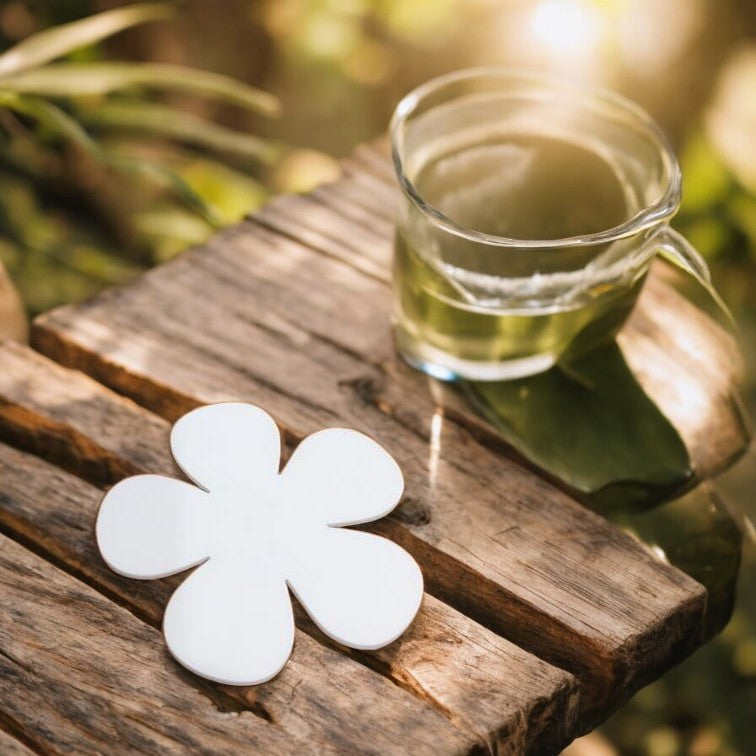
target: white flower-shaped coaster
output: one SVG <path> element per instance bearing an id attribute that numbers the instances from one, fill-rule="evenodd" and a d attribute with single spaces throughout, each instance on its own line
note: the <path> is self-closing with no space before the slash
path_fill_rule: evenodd
<path id="1" fill-rule="evenodd" d="M 419 567 L 408 553 L 394 543 L 375 535 L 341 528 L 378 519 L 393 510 L 403 490 L 403 477 L 394 459 L 373 440 L 351 429 L 326 429 L 303 439 L 280 474 L 280 438 L 277 426 L 266 412 L 250 404 L 226 403 L 202 407 L 185 415 L 172 427 L 171 448 L 175 460 L 196 485 L 157 475 L 139 475 L 121 481 L 108 492 L 100 507 L 96 528 L 97 543 L 106 562 L 115 572 L 137 579 L 157 579 L 200 565 L 177 589 L 166 607 L 163 628 L 169 650 L 180 663 L 200 676 L 231 685 L 259 684 L 275 676 L 287 662 L 294 641 L 294 620 L 287 584 L 320 629 L 337 642 L 359 649 L 374 649 L 392 642 L 409 626 L 420 605 L 424 585 Z"/>

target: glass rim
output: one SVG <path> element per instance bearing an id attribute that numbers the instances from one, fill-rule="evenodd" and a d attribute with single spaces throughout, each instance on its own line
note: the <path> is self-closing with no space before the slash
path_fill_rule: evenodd
<path id="1" fill-rule="evenodd" d="M 659 224 L 673 215 L 679 206 L 681 198 L 681 172 L 670 143 L 662 130 L 646 111 L 630 99 L 604 88 L 583 86 L 554 76 L 504 67 L 489 66 L 465 69 L 438 76 L 418 86 L 402 98 L 396 107 L 389 126 L 392 159 L 400 187 L 416 207 L 436 224 L 454 235 L 493 246 L 544 249 L 608 243 L 632 236 Z M 403 143 L 401 128 L 428 96 L 449 85 L 463 81 L 486 78 L 498 78 L 523 84 L 539 85 L 555 92 L 567 92 L 577 97 L 583 102 L 599 102 L 620 110 L 644 127 L 653 139 L 669 170 L 667 186 L 658 200 L 619 225 L 589 234 L 552 239 L 519 239 L 485 233 L 457 223 L 426 201 L 403 169 Z"/>

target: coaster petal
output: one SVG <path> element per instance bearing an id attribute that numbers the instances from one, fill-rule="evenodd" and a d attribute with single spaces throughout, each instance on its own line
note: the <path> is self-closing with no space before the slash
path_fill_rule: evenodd
<path id="1" fill-rule="evenodd" d="M 171 449 L 175 460 L 188 477 L 200 486 L 215 493 L 244 491 L 248 493 L 254 491 L 256 480 L 268 480 L 278 473 L 281 444 L 279 430 L 270 415 L 263 410 L 250 404 L 229 402 L 203 406 L 186 414 L 174 424 L 171 434 Z"/>
<path id="2" fill-rule="evenodd" d="M 234 560 L 211 559 L 199 568 L 175 591 L 166 608 L 163 624 L 163 630 L 168 648 L 177 661 L 196 674 L 221 683 L 232 685 L 251 685 L 268 681 L 280 671 L 290 656 L 294 639 L 294 623 L 290 597 L 281 574 L 257 575 L 252 582 Z"/>
<path id="3" fill-rule="evenodd" d="M 209 494 L 188 483 L 157 475 L 138 475 L 119 482 L 105 496 L 100 506 L 96 524 L 96 538 L 101 554 L 109 567 L 120 574 L 136 579 L 154 579 L 177 573 L 203 562 L 210 554 L 210 541 L 207 528 L 212 516 L 212 506 Z"/>
<path id="4" fill-rule="evenodd" d="M 335 526 L 352 525 L 372 521 L 388 514 L 397 505 L 404 486 L 402 473 L 394 459 L 377 443 L 363 434 L 353 430 L 337 428 L 319 431 L 308 436 L 299 444 L 282 472 L 283 497 L 301 510 L 297 513 L 303 518 L 313 519 L 320 524 Z"/>
<path id="5" fill-rule="evenodd" d="M 326 635 L 347 646 L 360 649 L 375 649 L 391 643 L 406 629 L 419 609 L 423 593 L 422 574 L 414 559 L 403 549 L 387 539 L 368 533 L 324 527 L 311 534 L 309 548 L 298 551 L 287 573 L 289 585 L 315 623 Z"/>

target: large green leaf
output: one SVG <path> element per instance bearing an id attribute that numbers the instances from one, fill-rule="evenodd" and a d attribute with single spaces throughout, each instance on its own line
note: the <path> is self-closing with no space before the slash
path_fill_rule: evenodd
<path id="1" fill-rule="evenodd" d="M 234 131 L 185 112 L 167 106 L 148 103 L 103 103 L 94 109 L 82 111 L 81 116 L 90 127 L 118 129 L 149 134 L 173 139 L 214 151 L 248 159 L 258 160 L 268 163 L 273 161 L 280 155 L 280 149 L 277 145 L 253 135 Z"/>
<path id="2" fill-rule="evenodd" d="M 280 111 L 280 103 L 275 96 L 227 76 L 183 66 L 157 63 L 99 63 L 61 63 L 23 72 L 1 82 L 1 86 L 10 90 L 56 97 L 73 97 L 102 95 L 134 86 L 182 90 L 234 104 L 270 115 L 277 115 Z"/>
<path id="3" fill-rule="evenodd" d="M 531 378 L 502 382 L 465 382 L 460 387 L 473 404 L 520 454 L 571 489 L 589 505 L 604 512 L 643 509 L 684 490 L 693 477 L 687 451 L 677 431 L 644 392 L 629 369 L 618 346 L 611 344 L 593 352 L 570 366 L 569 371 L 559 367 Z"/>
<path id="4" fill-rule="evenodd" d="M 23 40 L 0 55 L 0 78 L 5 78 L 17 73 L 46 63 L 79 48 L 99 41 L 129 27 L 150 21 L 168 18 L 173 15 L 174 10 L 171 5 L 164 3 L 147 3 L 132 5 L 107 11 L 72 22 L 41 31 Z"/>

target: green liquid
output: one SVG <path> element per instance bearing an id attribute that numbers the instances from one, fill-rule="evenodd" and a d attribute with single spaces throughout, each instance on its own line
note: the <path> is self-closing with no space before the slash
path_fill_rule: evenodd
<path id="1" fill-rule="evenodd" d="M 569 309 L 520 312 L 477 307 L 462 301 L 448 282 L 398 237 L 396 241 L 394 275 L 397 282 L 399 323 L 409 338 L 423 341 L 442 351 L 463 359 L 488 362 L 527 358 L 541 353 L 558 357 L 569 348 L 574 353 L 587 351 L 612 338 L 631 311 L 643 279 L 636 280 L 630 287 L 607 287 L 593 293 L 593 298 Z"/>
<path id="2" fill-rule="evenodd" d="M 472 378 L 515 377 L 544 369 L 566 354 L 582 354 L 613 338 L 632 309 L 643 281 L 643 273 L 593 286 L 566 304 L 509 302 L 505 297 L 477 296 L 468 279 L 455 280 L 458 269 L 477 271 L 488 277 L 523 277 L 533 272 L 522 258 L 529 253 L 518 250 L 519 260 L 513 260 L 508 249 L 483 247 L 442 231 L 434 231 L 435 255 L 410 242 L 401 227 L 396 234 L 394 260 L 395 314 L 399 347 L 413 363 L 446 365 L 450 378 L 457 374 Z M 618 172 L 597 154 L 579 145 L 545 137 L 522 137 L 441 156 L 425 166 L 414 181 L 421 194 L 436 208 L 463 227 L 510 238 L 562 238 L 592 233 L 622 223 L 635 213 L 638 203 L 637 194 L 619 178 Z M 552 249 L 543 260 L 550 260 L 554 271 L 562 267 L 554 256 L 590 254 L 594 251 Z M 564 268 L 574 269 L 575 260 Z"/>

